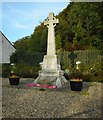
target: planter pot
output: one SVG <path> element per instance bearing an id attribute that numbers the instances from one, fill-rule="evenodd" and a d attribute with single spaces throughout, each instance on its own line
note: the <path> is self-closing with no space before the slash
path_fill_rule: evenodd
<path id="1" fill-rule="evenodd" d="M 77 81 L 79 82 L 75 81 L 70 81 L 70 84 L 71 90 L 76 91 L 81 91 L 82 90 L 83 82 L 84 81 Z"/>
<path id="2" fill-rule="evenodd" d="M 20 80 L 20 78 L 9 78 L 10 85 L 18 85 Z"/>

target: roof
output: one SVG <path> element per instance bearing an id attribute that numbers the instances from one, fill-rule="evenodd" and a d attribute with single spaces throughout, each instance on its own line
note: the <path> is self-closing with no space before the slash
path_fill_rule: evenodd
<path id="1" fill-rule="evenodd" d="M 7 38 L 0 30 L 1 35 L 5 37 L 8 42 L 16 49 L 13 45 Z"/>

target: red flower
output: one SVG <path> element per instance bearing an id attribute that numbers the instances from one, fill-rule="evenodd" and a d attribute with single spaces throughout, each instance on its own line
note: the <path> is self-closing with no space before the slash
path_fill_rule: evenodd
<path id="1" fill-rule="evenodd" d="M 28 84 L 26 84 L 26 86 L 31 87 L 36 87 L 45 88 L 54 89 L 58 87 L 54 85 L 41 84 L 31 83 L 30 83 Z"/>

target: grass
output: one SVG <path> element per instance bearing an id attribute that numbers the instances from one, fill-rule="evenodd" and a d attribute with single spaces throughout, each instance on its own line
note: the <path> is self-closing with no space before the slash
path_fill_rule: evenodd
<path id="1" fill-rule="evenodd" d="M 83 91 L 79 93 L 81 94 L 79 95 L 88 96 L 89 96 L 89 92 L 87 91 Z"/>

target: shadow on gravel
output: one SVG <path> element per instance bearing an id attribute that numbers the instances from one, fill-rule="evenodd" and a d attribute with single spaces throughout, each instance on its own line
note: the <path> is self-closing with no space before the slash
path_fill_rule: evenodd
<path id="1" fill-rule="evenodd" d="M 25 80 L 22 80 L 22 78 L 19 85 L 25 85 L 23 84 L 33 83 L 34 79 L 33 78 L 29 79 L 31 78 L 25 78 Z"/>
<path id="2" fill-rule="evenodd" d="M 70 83 L 67 83 L 67 84 L 59 88 L 55 89 L 57 91 L 64 91 L 71 90 L 70 85 Z M 83 82 L 83 86 L 81 91 L 87 91 L 89 89 L 90 85 L 90 83 L 88 82 Z M 75 90 L 75 92 L 76 92 L 76 91 Z M 78 92 L 78 91 L 77 90 L 77 92 Z"/>
<path id="3" fill-rule="evenodd" d="M 35 89 L 41 89 L 38 87 L 32 87 L 26 86 L 26 84 L 33 83 L 34 79 L 35 78 L 20 78 L 20 82 L 19 85 L 12 85 L 12 87 L 9 83 L 9 79 L 7 78 L 6 77 L 3 81 L 3 85 L 1 86 L 6 87 L 11 87 L 16 88 L 20 88 L 24 89 L 22 88 Z M 70 84 L 70 82 L 68 82 L 68 83 L 59 88 L 53 89 L 46 89 L 44 90 L 48 90 L 52 91 L 50 90 L 55 91 L 61 91 L 59 92 L 65 91 L 69 91 L 67 90 L 71 91 Z M 91 82 L 83 82 L 82 92 L 83 91 L 87 91 L 90 86 L 91 86 L 90 83 Z"/>
<path id="4" fill-rule="evenodd" d="M 93 108 L 82 111 L 84 112 L 79 112 L 70 116 L 65 117 L 67 118 L 89 118 L 87 119 L 91 118 L 102 118 L 101 113 L 100 107 L 96 107 L 95 109 Z M 93 119 L 93 120 L 94 120 L 95 119 Z"/>
<path id="5" fill-rule="evenodd" d="M 66 91 L 64 92 L 68 91 L 72 91 L 71 90 L 69 81 L 68 83 L 59 88 L 54 89 L 50 89 L 46 88 L 45 90 L 50 91 L 58 91 L 62 92 Z M 26 86 L 26 84 L 31 83 L 33 83 L 34 80 L 33 79 L 31 80 L 27 80 L 20 82 L 19 86 L 17 87 L 23 88 L 27 88 L 32 89 L 30 88 L 35 89 L 36 88 L 37 89 L 41 89 L 38 87 L 30 87 Z M 90 86 L 90 83 L 88 82 L 83 82 L 83 86 L 82 91 L 87 91 Z"/>

